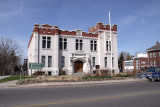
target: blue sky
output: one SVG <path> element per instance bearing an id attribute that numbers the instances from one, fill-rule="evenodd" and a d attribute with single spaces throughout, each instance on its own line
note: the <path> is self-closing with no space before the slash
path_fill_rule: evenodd
<path id="1" fill-rule="evenodd" d="M 98 22 L 102 22 L 105 24 L 109 24 L 108 17 L 108 12 L 111 11 L 111 18 L 112 24 L 117 24 L 118 28 L 118 52 L 125 51 L 129 52 L 133 55 L 138 52 L 145 52 L 146 49 L 156 44 L 156 40 L 160 42 L 160 0 L 0 0 L 0 36 L 10 38 L 14 40 L 19 43 L 24 53 L 24 56 L 27 56 L 27 48 L 30 36 L 32 32 L 35 23 L 41 24 L 45 24 L 47 23 L 53 25 L 58 25 L 60 29 L 65 29 L 70 30 L 81 29 L 88 32 L 88 28 L 94 25 Z"/>

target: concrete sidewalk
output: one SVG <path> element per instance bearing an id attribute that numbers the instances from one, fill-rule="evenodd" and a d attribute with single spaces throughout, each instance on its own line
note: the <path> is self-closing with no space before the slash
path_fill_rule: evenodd
<path id="1" fill-rule="evenodd" d="M 0 80 L 7 77 L 10 77 L 12 75 L 9 75 L 5 76 L 0 76 Z"/>
<path id="2" fill-rule="evenodd" d="M 102 84 L 117 83 L 131 82 L 146 81 L 146 79 L 139 79 L 125 78 L 127 79 L 119 80 L 111 80 L 95 81 L 89 81 L 73 82 L 54 82 L 38 83 L 30 84 L 20 85 L 16 85 L 17 80 L 3 83 L 0 83 L 0 89 L 9 88 L 24 88 L 37 87 L 41 87 L 56 86 L 65 86 L 80 85 L 87 85 L 98 84 Z"/>

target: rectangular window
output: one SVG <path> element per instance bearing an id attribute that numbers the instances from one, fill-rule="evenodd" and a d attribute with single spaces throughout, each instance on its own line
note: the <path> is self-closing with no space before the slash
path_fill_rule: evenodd
<path id="1" fill-rule="evenodd" d="M 106 51 L 111 51 L 111 41 L 106 41 Z"/>
<path id="2" fill-rule="evenodd" d="M 140 61 L 138 60 L 136 60 L 136 69 L 138 70 L 139 69 Z"/>
<path id="3" fill-rule="evenodd" d="M 109 49 L 111 52 L 111 41 L 109 41 Z"/>
<path id="4" fill-rule="evenodd" d="M 64 38 L 64 50 L 67 49 L 67 40 L 68 39 Z"/>
<path id="5" fill-rule="evenodd" d="M 109 51 L 108 46 L 109 48 L 109 41 L 106 41 L 106 51 Z"/>
<path id="6" fill-rule="evenodd" d="M 153 55 L 153 57 L 156 57 L 156 52 L 154 52 Z"/>
<path id="7" fill-rule="evenodd" d="M 105 57 L 104 60 L 105 67 L 107 67 L 107 57 Z"/>
<path id="8" fill-rule="evenodd" d="M 91 40 L 90 43 L 90 47 L 91 51 L 96 51 L 97 49 L 97 41 Z"/>
<path id="9" fill-rule="evenodd" d="M 147 63 L 143 61 L 142 63 L 141 61 L 141 64 L 145 64 Z"/>
<path id="10" fill-rule="evenodd" d="M 92 52 L 93 50 L 93 40 L 91 40 L 90 43 L 90 48 Z"/>
<path id="11" fill-rule="evenodd" d="M 156 66 L 156 61 L 154 61 L 154 66 Z"/>
<path id="12" fill-rule="evenodd" d="M 152 53 L 150 53 L 150 58 L 152 58 Z"/>
<path id="13" fill-rule="evenodd" d="M 79 46 L 78 39 L 76 39 L 76 40 L 76 49 L 77 51 Z"/>
<path id="14" fill-rule="evenodd" d="M 48 56 L 48 67 L 52 67 L 52 56 Z"/>
<path id="15" fill-rule="evenodd" d="M 160 56 L 160 51 L 159 53 L 159 58 Z"/>
<path id="16" fill-rule="evenodd" d="M 45 56 L 42 56 L 41 59 L 42 65 L 43 63 L 43 67 L 45 67 Z"/>
<path id="17" fill-rule="evenodd" d="M 92 66 L 95 67 L 95 57 L 92 57 Z"/>
<path id="18" fill-rule="evenodd" d="M 114 67 L 114 57 L 112 57 L 112 67 Z"/>
<path id="19" fill-rule="evenodd" d="M 82 46 L 83 46 L 82 40 L 80 40 L 80 50 L 82 50 Z"/>
<path id="20" fill-rule="evenodd" d="M 61 67 L 64 67 L 65 65 L 65 56 L 61 56 Z"/>
<path id="21" fill-rule="evenodd" d="M 66 50 L 67 48 L 67 38 L 60 38 L 59 41 L 59 49 L 62 50 Z"/>
<path id="22" fill-rule="evenodd" d="M 47 48 L 50 48 L 51 46 L 51 37 L 47 37 Z"/>
<path id="23" fill-rule="evenodd" d="M 51 48 L 51 37 L 44 37 L 43 35 L 42 40 L 42 48 L 48 48 L 46 49 Z"/>
<path id="24" fill-rule="evenodd" d="M 77 39 L 76 40 L 76 50 L 82 50 L 83 48 L 83 40 Z"/>
<path id="25" fill-rule="evenodd" d="M 46 37 L 42 37 L 42 48 L 46 48 Z"/>
<path id="26" fill-rule="evenodd" d="M 59 49 L 63 49 L 62 44 L 63 46 L 62 39 L 63 38 L 60 38 L 59 41 Z"/>
<path id="27" fill-rule="evenodd" d="M 151 60 L 150 62 L 150 66 L 153 66 L 153 62 Z"/>

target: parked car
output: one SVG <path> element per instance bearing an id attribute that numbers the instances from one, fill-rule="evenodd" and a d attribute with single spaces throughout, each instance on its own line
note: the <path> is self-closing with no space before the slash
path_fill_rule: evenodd
<path id="1" fill-rule="evenodd" d="M 138 78 L 146 78 L 150 81 L 160 80 L 160 67 L 151 67 L 145 71 L 141 73 L 136 74 L 135 77 Z"/>
<path id="2" fill-rule="evenodd" d="M 154 67 L 149 70 L 151 71 L 147 76 L 146 74 L 146 78 L 151 82 L 152 81 L 159 81 L 160 79 L 160 67 Z"/>

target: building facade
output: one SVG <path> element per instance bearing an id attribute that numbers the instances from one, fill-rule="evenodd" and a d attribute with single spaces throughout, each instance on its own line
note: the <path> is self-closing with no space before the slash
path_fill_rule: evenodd
<path id="1" fill-rule="evenodd" d="M 156 66 L 160 66 L 160 43 L 158 42 L 155 43 L 157 44 L 151 47 L 146 50 L 148 54 L 148 62 L 150 67 Z"/>
<path id="2" fill-rule="evenodd" d="M 122 66 L 123 64 L 123 71 L 126 72 L 132 72 L 134 69 L 134 60 L 125 60 L 127 61 L 123 61 Z"/>
<path id="3" fill-rule="evenodd" d="M 106 69 L 110 70 L 110 69 L 114 70 L 114 74 L 119 72 L 118 67 L 118 60 L 117 39 L 117 25 L 112 25 L 111 28 L 111 38 L 110 35 L 110 27 L 109 25 L 105 25 L 102 23 L 97 23 L 96 25 L 90 28 L 89 27 L 89 32 L 84 32 L 81 30 L 70 31 L 66 30 L 62 30 L 57 27 L 59 26 L 53 26 L 46 24 L 43 25 L 35 24 L 34 27 L 29 43 L 28 48 L 28 63 L 42 63 L 44 68 L 40 70 L 42 71 L 49 75 L 59 75 L 59 72 L 64 71 L 68 74 L 79 73 L 79 72 L 88 73 L 92 73 L 95 69 L 96 65 L 99 65 L 100 69 Z M 32 70 L 32 73 L 36 72 L 38 70 Z M 29 75 L 31 75 L 31 71 L 29 68 Z"/>
<path id="4" fill-rule="evenodd" d="M 143 71 L 148 67 L 148 55 L 145 53 L 138 53 L 135 58 L 134 58 L 131 60 L 129 60 L 123 61 L 123 71 L 126 72 L 135 72 L 135 73 Z"/>
<path id="5" fill-rule="evenodd" d="M 145 53 L 141 53 L 137 54 L 137 55 L 134 60 L 134 70 L 136 73 L 139 72 L 146 70 L 148 67 L 148 55 Z"/>

